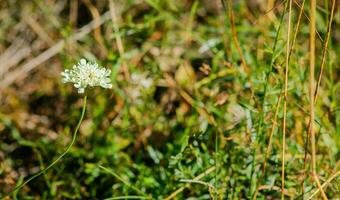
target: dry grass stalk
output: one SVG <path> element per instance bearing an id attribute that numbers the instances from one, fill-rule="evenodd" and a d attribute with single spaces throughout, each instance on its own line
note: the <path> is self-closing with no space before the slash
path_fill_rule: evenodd
<path id="1" fill-rule="evenodd" d="M 316 19 L 316 0 L 311 0 L 310 11 L 311 9 L 310 18 L 310 70 L 309 78 L 310 102 L 310 123 L 311 121 L 310 128 L 311 142 L 312 160 L 311 158 L 312 164 L 312 175 L 319 189 L 324 200 L 328 199 L 321 185 L 317 175 L 316 166 L 316 152 L 314 122 L 314 96 L 315 92 L 314 90 L 315 82 L 314 78 L 315 62 L 315 38 L 316 22 L 315 17 Z"/>
<path id="2" fill-rule="evenodd" d="M 282 142 L 282 169 L 281 173 L 282 183 L 282 192 L 281 199 L 284 199 L 284 195 L 285 175 L 285 158 L 286 138 L 286 120 L 288 94 L 288 80 L 289 66 L 289 62 L 290 42 L 290 38 L 291 20 L 292 0 L 290 0 L 289 3 L 288 17 L 288 21 L 286 49 L 286 57 L 285 72 L 284 91 L 284 97 L 283 116 L 283 129 Z"/>
<path id="3" fill-rule="evenodd" d="M 270 133 L 268 144 L 266 151 L 266 153 L 264 161 L 262 168 L 262 175 L 264 176 L 265 171 L 266 167 L 267 161 L 269 157 L 271 149 L 272 138 L 277 124 L 277 118 L 280 105 L 282 96 L 282 94 L 280 93 L 276 107 L 275 113 L 274 116 L 273 122 Z"/>
<path id="4" fill-rule="evenodd" d="M 322 60 L 319 73 L 316 87 L 314 97 L 314 103 L 317 101 L 318 97 L 318 90 L 320 86 L 321 82 L 322 75 L 325 63 L 326 56 L 327 52 L 328 44 L 330 37 L 332 21 L 333 21 L 335 6 L 335 0 L 333 0 L 332 3 L 332 5 L 330 17 L 328 23 L 326 38 L 324 44 L 322 56 Z M 311 124 L 311 120 L 309 120 L 308 125 L 307 132 L 307 136 L 305 148 L 304 165 L 304 177 L 306 176 L 306 172 L 307 154 L 307 149 L 309 142 L 310 130 Z M 302 194 L 304 194 L 304 186 L 303 188 L 304 181 L 302 181 Z M 302 7 L 304 5 L 303 3 Z"/>
<path id="5" fill-rule="evenodd" d="M 332 5 L 330 17 L 329 22 L 328 20 L 327 35 L 324 44 L 322 55 L 322 60 L 319 73 L 316 87 L 314 96 L 314 100 L 316 103 L 318 95 L 318 90 L 320 86 L 322 76 L 325 63 L 327 52 L 328 45 L 330 37 L 331 31 L 331 27 L 334 15 L 335 5 L 336 4 L 335 0 L 333 0 L 332 3 Z"/>
<path id="6" fill-rule="evenodd" d="M 300 9 L 301 12 L 302 10 L 304 17 L 308 20 L 306 21 L 310 22 L 310 19 L 306 13 L 303 8 L 305 6 L 300 5 L 298 1 L 294 0 L 294 2 Z M 321 42 L 323 42 L 323 40 L 320 34 L 317 29 L 315 31 L 317 35 Z"/>
<path id="7" fill-rule="evenodd" d="M 296 26 L 294 33 L 293 39 L 292 41 L 292 45 L 291 45 L 288 59 L 290 59 L 291 53 L 292 53 L 294 49 L 294 45 L 296 41 L 297 35 L 298 34 L 301 22 L 302 15 L 304 11 L 302 10 L 304 10 L 305 2 L 307 0 L 303 0 L 302 4 L 300 8 L 299 14 Z"/>

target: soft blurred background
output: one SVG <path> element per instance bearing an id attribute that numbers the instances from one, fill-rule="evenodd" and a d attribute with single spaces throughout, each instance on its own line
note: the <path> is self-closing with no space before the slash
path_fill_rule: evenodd
<path id="1" fill-rule="evenodd" d="M 49 164 L 63 152 L 71 140 L 73 131 L 81 113 L 82 97 L 71 84 L 61 84 L 60 72 L 75 65 L 81 58 L 96 61 L 101 65 L 112 70 L 113 89 L 92 88 L 89 94 L 88 109 L 75 144 L 70 151 L 56 166 L 7 199 L 100 199 L 131 196 L 147 196 L 154 199 L 162 199 L 169 197 L 176 199 L 250 199 L 258 189 L 257 199 L 278 199 L 281 195 L 282 118 L 283 114 L 281 93 L 284 80 L 285 51 L 287 39 L 287 14 L 280 20 L 287 1 L 261 0 L 237 0 L 233 1 L 203 0 L 0 0 L 0 196 L 7 194 L 17 185 Z M 316 191 L 316 185 L 310 175 L 310 157 L 308 153 L 305 167 L 304 161 L 306 137 L 309 115 L 308 76 L 309 1 L 306 2 L 299 29 L 295 29 L 303 0 L 295 0 L 292 7 L 292 32 L 298 32 L 290 60 L 288 95 L 285 194 L 287 198 L 296 199 L 302 197 L 302 190 L 307 197 Z M 317 142 L 317 170 L 322 184 L 340 170 L 340 119 L 339 104 L 340 100 L 339 69 L 340 37 L 339 33 L 340 15 L 336 6 L 318 99 L 315 106 Z M 317 41 L 316 76 L 320 70 L 322 52 L 333 2 L 325 0 L 317 3 Z M 334 177 L 324 190 L 330 199 L 340 198 L 340 178 Z M 273 129 L 273 138 L 265 171 L 261 170 L 268 144 L 269 136 Z M 280 98 L 277 118 L 275 113 Z"/>

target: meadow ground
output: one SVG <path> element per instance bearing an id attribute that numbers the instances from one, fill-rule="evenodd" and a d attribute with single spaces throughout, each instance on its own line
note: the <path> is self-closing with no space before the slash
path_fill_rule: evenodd
<path id="1" fill-rule="evenodd" d="M 340 199 L 340 94 L 339 71 L 340 13 L 336 0 L 307 1 L 303 0 L 125 0 L 34 0 L 30 1 L 0 0 L 0 198 L 9 199 L 233 199 Z M 79 94 L 72 84 L 63 84 L 61 72 L 78 63 L 82 57 L 111 70 L 109 78 L 113 86 L 108 89 L 97 87 L 87 88 L 85 94 Z M 86 108 L 78 132 L 77 125 L 85 102 Z M 55 160 L 59 161 L 34 178 Z"/>

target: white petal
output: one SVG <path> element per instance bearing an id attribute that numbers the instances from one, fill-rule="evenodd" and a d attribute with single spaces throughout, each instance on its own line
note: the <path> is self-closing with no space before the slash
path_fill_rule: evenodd
<path id="1" fill-rule="evenodd" d="M 82 58 L 80 61 L 80 64 L 85 65 L 86 64 L 86 60 Z"/>

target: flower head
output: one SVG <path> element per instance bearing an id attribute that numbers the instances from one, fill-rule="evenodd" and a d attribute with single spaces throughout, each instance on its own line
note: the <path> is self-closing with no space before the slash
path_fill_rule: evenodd
<path id="1" fill-rule="evenodd" d="M 110 78 L 109 79 L 111 72 L 109 69 L 104 68 L 100 66 L 96 63 L 87 62 L 85 59 L 81 59 L 77 65 L 74 65 L 72 69 L 67 69 L 63 72 L 61 73 L 62 77 L 62 82 L 65 83 L 73 83 L 76 88 L 78 89 L 78 93 L 84 93 L 85 89 L 88 87 L 100 86 L 104 88 L 112 88 L 112 84 Z"/>

